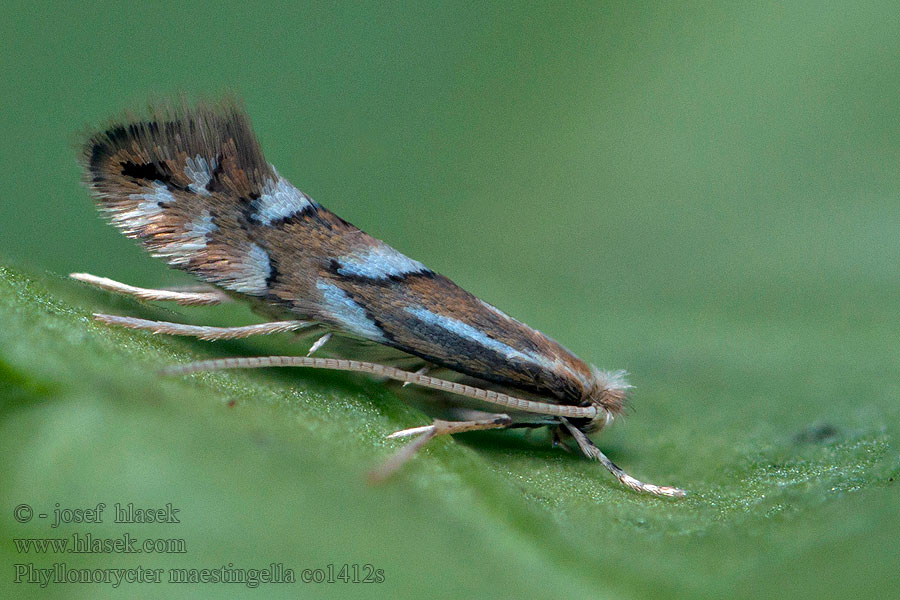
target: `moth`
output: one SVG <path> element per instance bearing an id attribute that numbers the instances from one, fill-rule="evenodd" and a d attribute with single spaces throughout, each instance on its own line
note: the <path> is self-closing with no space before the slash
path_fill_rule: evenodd
<path id="1" fill-rule="evenodd" d="M 428 425 L 397 431 L 388 438 L 415 437 L 372 476 L 379 480 L 397 469 L 433 437 L 475 430 L 549 427 L 555 444 L 572 439 L 587 457 L 600 461 L 621 483 L 634 490 L 662 496 L 684 496 L 683 489 L 640 482 L 615 465 L 588 438 L 622 413 L 630 387 L 623 371 L 603 371 L 581 360 L 560 344 L 465 291 L 451 281 L 338 217 L 289 183 L 265 160 L 246 113 L 234 98 L 213 102 L 177 102 L 151 107 L 147 118 L 127 117 L 87 136 L 82 149 L 83 176 L 100 211 L 113 225 L 174 268 L 189 272 L 204 284 L 198 289 L 145 289 L 84 273 L 72 273 L 72 278 L 145 301 L 171 301 L 184 305 L 210 305 L 238 299 L 246 302 L 267 321 L 243 327 L 208 327 L 103 314 L 94 315 L 102 323 L 159 333 L 219 340 L 292 331 L 318 336 L 306 356 L 241 357 L 201 361 L 167 368 L 170 375 L 232 368 L 297 367 L 353 371 L 437 390 L 444 415 Z M 377 362 L 321 355 L 332 339 L 354 340 L 390 349 L 398 358 Z M 398 367 L 404 360 L 419 369 Z"/>

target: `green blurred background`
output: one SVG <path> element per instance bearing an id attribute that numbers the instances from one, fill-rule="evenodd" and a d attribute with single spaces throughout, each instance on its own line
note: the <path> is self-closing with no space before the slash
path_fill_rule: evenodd
<path id="1" fill-rule="evenodd" d="M 900 6 L 887 2 L 494 4 L 171 3 L 9 4 L 0 27 L 0 154 L 5 201 L 0 202 L 0 261 L 16 268 L 0 273 L 0 468 L 0 585 L 18 597 L 93 597 L 134 592 L 144 597 L 280 596 L 698 597 L 895 597 L 900 550 L 898 356 L 900 268 Z M 237 307 L 196 311 L 143 307 L 65 282 L 54 275 L 83 270 L 148 287 L 186 281 L 99 220 L 80 181 L 74 148 L 78 133 L 150 98 L 181 92 L 211 97 L 227 89 L 244 98 L 269 161 L 297 186 L 346 219 L 606 368 L 628 368 L 637 387 L 629 418 L 597 439 L 633 475 L 694 492 L 681 503 L 639 497 L 620 489 L 600 467 L 514 433 L 477 434 L 437 443 L 385 488 L 366 488 L 362 475 L 397 446 L 380 440 L 391 429 L 422 423 L 424 416 L 402 407 L 392 388 L 345 375 L 257 372 L 159 381 L 154 367 L 187 357 L 297 349 L 289 340 L 210 345 L 105 330 L 89 323 L 91 309 L 222 325 L 253 318 Z M 28 557 L 16 553 L 12 537 L 57 535 L 43 524 L 17 524 L 10 515 L 17 504 L 77 506 L 118 502 L 181 505 L 184 524 L 131 529 L 132 534 L 187 538 L 187 555 Z M 13 563 L 74 566 L 261 567 L 273 561 L 298 570 L 330 563 L 371 563 L 386 572 L 381 585 L 167 585 L 136 587 L 13 584 Z M 61 530 L 116 536 L 124 529 L 109 525 Z"/>

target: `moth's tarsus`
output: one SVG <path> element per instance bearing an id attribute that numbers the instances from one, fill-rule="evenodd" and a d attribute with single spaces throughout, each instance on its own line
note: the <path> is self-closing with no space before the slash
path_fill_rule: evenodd
<path id="1" fill-rule="evenodd" d="M 447 421 L 436 419 L 431 425 L 401 430 L 387 436 L 388 439 L 418 435 L 414 440 L 399 450 L 379 467 L 369 473 L 368 480 L 372 483 L 379 483 L 383 481 L 409 461 L 416 452 L 434 437 L 472 431 L 507 428 L 514 423 L 508 415 L 498 414 L 485 419 L 462 421 Z"/>
<path id="2" fill-rule="evenodd" d="M 305 356 L 309 357 L 313 354 L 319 350 L 331 339 L 333 334 L 329 332 L 323 335 L 314 342 Z"/>
<path id="3" fill-rule="evenodd" d="M 686 495 L 686 491 L 679 488 L 645 483 L 638 480 L 629 475 L 616 465 L 580 430 L 563 417 L 559 420 L 576 441 L 579 447 L 586 456 L 599 461 L 624 485 L 635 491 L 659 496 L 674 497 L 682 497 Z"/>

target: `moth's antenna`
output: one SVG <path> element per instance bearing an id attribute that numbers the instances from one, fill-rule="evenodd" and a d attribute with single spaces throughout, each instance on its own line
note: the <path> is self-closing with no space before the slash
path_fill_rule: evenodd
<path id="1" fill-rule="evenodd" d="M 686 490 L 669 486 L 659 486 L 642 482 L 632 477 L 626 473 L 614 463 L 598 448 L 593 443 L 582 431 L 572 425 L 566 418 L 559 419 L 576 441 L 584 454 L 589 458 L 595 459 L 602 463 L 622 484 L 638 492 L 647 493 L 659 496 L 676 497 L 682 497 L 686 495 Z"/>
<path id="2" fill-rule="evenodd" d="M 598 409 L 593 406 L 573 406 L 522 399 L 500 393 L 425 375 L 410 372 L 377 363 L 338 359 L 292 356 L 265 356 L 263 357 L 243 357 L 207 360 L 164 368 L 161 372 L 167 375 L 178 375 L 204 371 L 241 368 L 286 367 L 304 367 L 320 369 L 351 371 L 372 374 L 425 387 L 444 391 L 520 411 L 560 417 L 594 419 Z"/>

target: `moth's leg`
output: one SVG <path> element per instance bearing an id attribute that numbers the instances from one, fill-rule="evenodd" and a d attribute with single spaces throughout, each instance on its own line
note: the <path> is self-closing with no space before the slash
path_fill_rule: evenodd
<path id="1" fill-rule="evenodd" d="M 111 292 L 129 296 L 145 301 L 172 301 L 182 305 L 214 305 L 231 301 L 230 297 L 223 292 L 213 289 L 209 291 L 195 291 L 191 292 L 161 289 L 150 289 L 133 286 L 110 279 L 85 273 L 71 273 L 69 277 Z"/>
<path id="2" fill-rule="evenodd" d="M 199 292 L 214 292 L 218 291 L 216 287 L 208 284 L 198 283 L 193 284 L 189 283 L 185 284 L 166 286 L 158 289 L 165 291 L 186 292 L 190 292 L 194 293 Z"/>
<path id="3" fill-rule="evenodd" d="M 660 486 L 642 482 L 627 474 L 600 451 L 582 431 L 575 427 L 565 418 L 561 416 L 560 420 L 563 425 L 573 437 L 584 454 L 588 457 L 599 461 L 624 485 L 635 491 L 659 496 L 682 497 L 687 493 L 682 489 L 669 486 Z"/>
<path id="4" fill-rule="evenodd" d="M 559 427 L 553 427 L 551 430 L 551 446 L 554 448 L 559 448 L 563 450 L 569 454 L 573 451 L 563 442 Z"/>
<path id="5" fill-rule="evenodd" d="M 159 334 L 190 336 L 205 340 L 222 340 L 244 338 L 252 336 L 294 331 L 312 326 L 315 323 L 304 321 L 275 321 L 239 327 L 226 327 L 198 326 L 162 321 L 155 321 L 123 316 L 95 313 L 94 319 L 103 323 L 133 329 L 144 330 Z"/>
<path id="6" fill-rule="evenodd" d="M 430 367 L 427 365 L 419 369 L 414 372 L 414 374 L 419 375 L 426 375 Z M 412 383 L 408 381 L 402 384 L 401 387 L 406 387 Z"/>
<path id="7" fill-rule="evenodd" d="M 332 337 L 332 333 L 328 332 L 323 335 L 314 342 L 308 351 L 306 356 L 308 357 L 317 351 L 329 341 Z"/>
<path id="8" fill-rule="evenodd" d="M 380 467 L 370 473 L 369 478 L 371 482 L 376 483 L 384 480 L 404 464 L 422 447 L 432 438 L 442 435 L 450 435 L 470 431 L 507 428 L 512 425 L 512 420 L 508 415 L 498 414 L 485 419 L 465 421 L 447 421 L 435 419 L 431 425 L 401 430 L 388 435 L 388 439 L 419 435 L 412 442 L 402 448 Z"/>

